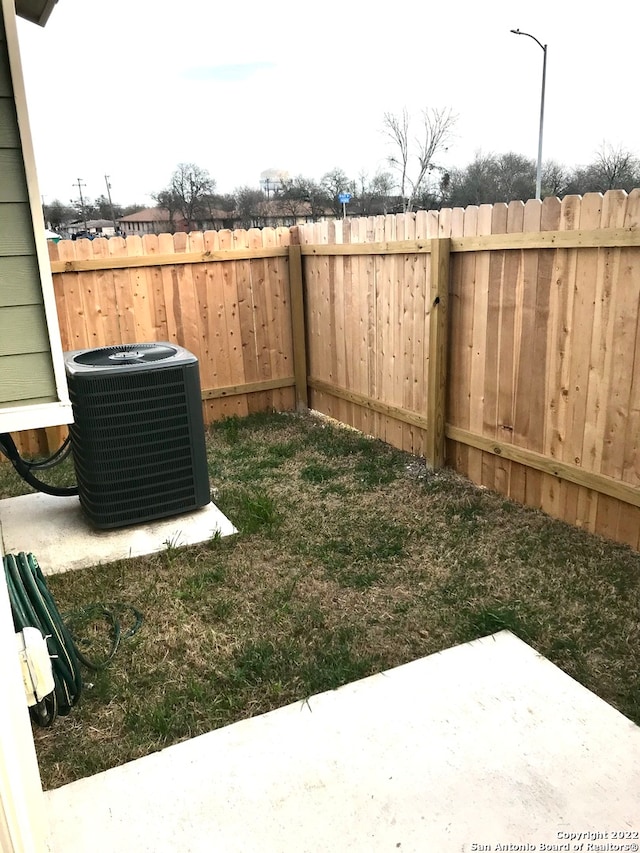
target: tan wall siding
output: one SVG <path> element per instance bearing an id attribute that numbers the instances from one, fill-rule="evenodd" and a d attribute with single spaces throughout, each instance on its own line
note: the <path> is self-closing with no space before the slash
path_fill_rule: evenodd
<path id="1" fill-rule="evenodd" d="M 57 399 L 37 261 L 32 217 L 28 197 L 27 182 L 8 56 L 8 47 L 2 15 L 0 11 L 0 358 L 0 408 L 28 401 L 49 402 Z"/>

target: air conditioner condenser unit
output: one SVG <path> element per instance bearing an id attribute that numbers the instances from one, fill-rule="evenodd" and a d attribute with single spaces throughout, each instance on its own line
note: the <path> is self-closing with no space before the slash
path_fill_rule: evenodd
<path id="1" fill-rule="evenodd" d="M 65 353 L 65 366 L 74 419 L 70 429 L 72 450 L 81 506 L 89 519 L 96 528 L 114 528 L 175 515 L 208 505 L 210 494 L 198 361 L 192 353 L 174 344 L 160 342 L 114 346 Z"/>

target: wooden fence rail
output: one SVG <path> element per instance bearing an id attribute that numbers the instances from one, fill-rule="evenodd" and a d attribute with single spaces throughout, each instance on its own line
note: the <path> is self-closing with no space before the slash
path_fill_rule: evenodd
<path id="1" fill-rule="evenodd" d="M 213 232 L 60 243 L 50 251 L 64 349 L 158 340 L 176 341 L 200 358 L 204 413 L 207 420 L 271 408 L 312 407 L 404 449 L 423 455 L 433 467 L 446 462 L 476 482 L 575 524 L 638 548 L 640 539 L 640 190 L 527 202 L 318 223 L 290 229 Z M 21 436 L 24 451 L 41 452 L 60 437 L 52 430 Z"/>

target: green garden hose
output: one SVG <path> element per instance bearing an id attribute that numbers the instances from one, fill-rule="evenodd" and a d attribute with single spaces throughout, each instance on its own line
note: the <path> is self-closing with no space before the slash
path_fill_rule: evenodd
<path id="1" fill-rule="evenodd" d="M 81 664 L 95 671 L 106 667 L 115 654 L 121 640 L 131 636 L 138 631 L 142 623 L 142 615 L 130 605 L 92 605 L 66 618 L 70 626 L 83 619 L 104 621 L 111 627 L 111 648 L 108 654 L 98 662 L 91 660 L 80 652 L 48 589 L 42 572 L 34 555 L 22 552 L 17 555 L 6 555 L 3 559 L 15 631 L 19 632 L 28 627 L 37 628 L 45 639 L 51 662 L 55 687 L 52 693 L 30 708 L 31 717 L 39 726 L 51 726 L 57 715 L 66 716 L 78 701 L 82 691 Z M 134 617 L 133 626 L 123 634 L 117 612 L 132 610 Z"/>
<path id="2" fill-rule="evenodd" d="M 55 687 L 54 691 L 30 709 L 31 717 L 38 725 L 47 726 L 52 724 L 57 715 L 67 715 L 80 697 L 82 686 L 79 661 L 74 643 L 50 594 L 39 566 L 33 554 L 6 555 L 3 559 L 15 630 L 18 632 L 29 626 L 37 628 L 46 639 L 48 651 L 51 658 Z"/>

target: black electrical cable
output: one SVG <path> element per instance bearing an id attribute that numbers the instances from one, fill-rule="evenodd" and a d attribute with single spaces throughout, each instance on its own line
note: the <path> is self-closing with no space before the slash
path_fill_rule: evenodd
<path id="1" fill-rule="evenodd" d="M 6 555 L 3 559 L 15 631 L 20 632 L 26 627 L 36 627 L 45 638 L 51 660 L 55 687 L 51 694 L 30 708 L 31 718 L 40 726 L 50 726 L 58 715 L 66 715 L 77 702 L 82 690 L 80 663 L 95 671 L 104 669 L 114 656 L 122 639 L 133 636 L 139 629 L 142 623 L 142 615 L 130 605 L 119 604 L 107 606 L 92 605 L 67 617 L 68 625 L 60 614 L 47 586 L 35 556 L 22 552 L 17 555 Z M 111 649 L 102 661 L 91 660 L 79 650 L 73 636 L 72 623 L 80 617 L 88 617 L 95 621 L 96 616 L 100 616 L 111 625 L 112 635 Z M 133 626 L 123 633 L 117 613 L 121 614 L 129 609 L 134 614 Z"/>
<path id="2" fill-rule="evenodd" d="M 68 434 L 62 445 L 50 456 L 46 459 L 35 461 L 22 460 L 27 467 L 31 470 L 43 470 L 55 467 L 67 459 L 71 452 L 71 438 Z"/>
<path id="3" fill-rule="evenodd" d="M 31 486 L 38 491 L 51 495 L 64 497 L 71 496 L 77 496 L 79 492 L 77 485 L 72 487 L 58 487 L 44 482 L 35 477 L 31 470 L 31 466 L 24 460 L 20 456 L 14 441 L 10 434 L 4 433 L 0 435 L 0 449 L 7 457 L 20 477 Z"/>

